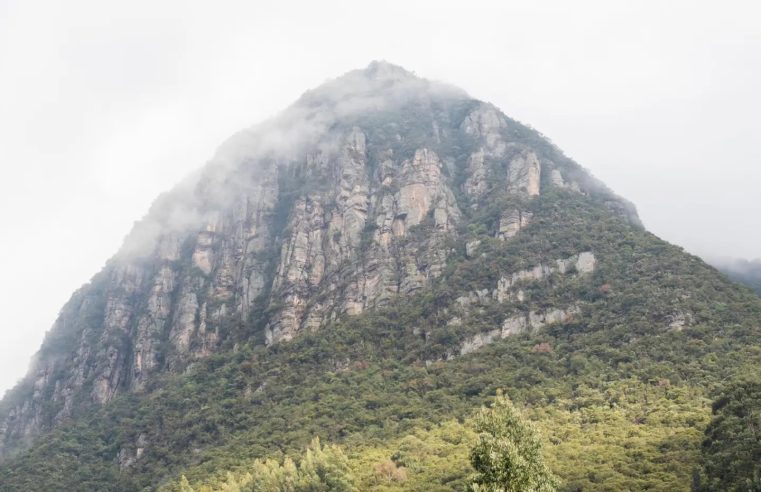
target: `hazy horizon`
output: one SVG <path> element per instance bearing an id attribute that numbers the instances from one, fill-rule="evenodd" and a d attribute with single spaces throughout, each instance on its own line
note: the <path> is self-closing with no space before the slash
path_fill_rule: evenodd
<path id="1" fill-rule="evenodd" d="M 761 201 L 757 197 L 761 176 L 761 150 L 758 146 L 761 74 L 761 8 L 752 2 L 730 2 L 717 9 L 709 2 L 600 2 L 510 4 L 470 3 L 466 10 L 454 2 L 342 7 L 340 2 L 227 3 L 212 6 L 191 2 L 109 4 L 81 1 L 66 3 L 0 0 L 0 129 L 1 135 L 0 212 L 6 231 L 0 256 L 5 277 L 1 292 L 6 323 L 0 333 L 0 394 L 24 375 L 30 359 L 65 301 L 115 254 L 134 222 L 143 216 L 154 199 L 210 159 L 218 145 L 236 132 L 278 113 L 310 88 L 381 58 L 425 77 L 460 87 L 474 97 L 494 103 L 508 115 L 537 129 L 621 196 L 634 202 L 646 227 L 659 236 L 703 257 L 761 258 Z"/>

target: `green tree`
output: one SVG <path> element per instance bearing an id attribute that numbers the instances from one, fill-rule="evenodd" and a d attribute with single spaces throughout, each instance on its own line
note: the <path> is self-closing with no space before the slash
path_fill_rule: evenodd
<path id="1" fill-rule="evenodd" d="M 475 417 L 474 427 L 479 434 L 478 442 L 471 451 L 471 463 L 477 472 L 472 481 L 470 490 L 474 492 L 550 492 L 557 489 L 557 480 L 544 462 L 539 434 L 530 423 L 524 421 L 519 412 L 506 397 L 499 394 L 490 408 L 482 408 Z"/>
<path id="2" fill-rule="evenodd" d="M 706 431 L 702 449 L 706 477 L 705 490 L 713 491 L 761 492 L 761 382 L 756 378 L 735 382 L 727 386 L 719 398 L 712 405 L 713 417 Z"/>
<path id="3" fill-rule="evenodd" d="M 297 468 L 293 461 L 287 456 L 281 466 L 278 461 L 270 459 L 264 460 L 256 460 L 253 465 L 248 478 L 248 486 L 250 491 L 255 492 L 263 492 L 294 491 L 298 473 Z"/>
<path id="4" fill-rule="evenodd" d="M 274 459 L 255 460 L 248 471 L 238 475 L 228 472 L 224 483 L 212 486 L 212 490 L 223 492 L 356 492 L 355 480 L 351 472 L 348 460 L 344 453 L 336 445 L 322 446 L 318 438 L 315 438 L 307 448 L 298 465 L 290 457 L 285 457 L 282 463 Z M 183 476 L 179 487 L 183 487 L 187 482 Z"/>
<path id="5" fill-rule="evenodd" d="M 336 445 L 321 446 L 319 438 L 315 438 L 311 443 L 299 465 L 299 483 L 297 490 L 301 492 L 320 492 L 324 491 L 345 492 L 352 492 L 356 490 L 347 457 Z"/>
<path id="6" fill-rule="evenodd" d="M 194 492 L 194 490 L 190 485 L 187 479 L 183 474 L 182 476 L 179 483 L 179 491 L 182 492 Z"/>

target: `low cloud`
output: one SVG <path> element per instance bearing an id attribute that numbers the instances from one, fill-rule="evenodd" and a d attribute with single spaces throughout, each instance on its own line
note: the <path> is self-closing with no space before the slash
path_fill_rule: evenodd
<path id="1" fill-rule="evenodd" d="M 182 235 L 205 228 L 237 200 L 251 192 L 257 182 L 265 177 L 263 173 L 270 172 L 266 165 L 273 163 L 283 164 L 304 159 L 306 152 L 338 153 L 341 141 L 331 136 L 331 128 L 342 121 L 364 113 L 394 110 L 416 98 L 467 98 L 466 92 L 452 86 L 419 78 L 398 66 L 385 62 L 372 62 L 367 68 L 350 72 L 305 93 L 292 105 L 274 117 L 234 135 L 221 145 L 210 162 L 170 191 L 161 195 L 154 203 L 145 218 L 135 224 L 117 255 L 122 261 L 154 254 L 162 237 Z"/>

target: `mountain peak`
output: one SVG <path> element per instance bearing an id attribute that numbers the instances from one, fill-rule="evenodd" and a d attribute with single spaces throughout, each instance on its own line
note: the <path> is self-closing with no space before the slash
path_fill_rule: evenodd
<path id="1" fill-rule="evenodd" d="M 361 70 L 369 78 L 382 79 L 392 79 L 411 78 L 418 79 L 420 78 L 414 72 L 407 70 L 401 66 L 392 63 L 385 60 L 374 60 L 369 63 L 367 67 Z"/>
<path id="2" fill-rule="evenodd" d="M 467 93 L 461 89 L 447 84 L 422 78 L 400 66 L 383 60 L 374 60 L 367 67 L 350 71 L 334 79 L 329 80 L 318 87 L 308 91 L 297 101 L 296 106 L 319 107 L 342 105 L 341 114 L 349 112 L 356 107 L 366 110 L 366 103 L 373 102 L 372 106 L 392 107 L 411 99 L 432 98 L 452 98 L 459 99 L 468 97 Z M 349 102 L 360 102 L 358 106 Z"/>

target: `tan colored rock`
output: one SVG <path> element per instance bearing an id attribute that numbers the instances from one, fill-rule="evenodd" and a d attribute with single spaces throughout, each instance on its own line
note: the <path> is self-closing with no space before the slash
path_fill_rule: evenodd
<path id="1" fill-rule="evenodd" d="M 214 232 L 206 230 L 198 234 L 196 248 L 192 256 L 193 264 L 202 271 L 205 275 L 209 275 L 213 267 L 213 252 Z"/>
<path id="2" fill-rule="evenodd" d="M 489 104 L 481 103 L 465 118 L 461 126 L 461 130 L 466 134 L 482 140 L 485 145 L 485 150 L 490 154 L 496 156 L 500 156 L 505 152 L 506 146 L 501 131 L 507 128 L 507 121 L 500 113 L 498 109 Z"/>
<path id="3" fill-rule="evenodd" d="M 466 255 L 469 259 L 474 257 L 477 250 L 481 243 L 481 240 L 471 240 L 473 241 L 468 241 L 465 246 L 466 251 Z"/>
<path id="4" fill-rule="evenodd" d="M 550 180 L 553 185 L 559 188 L 569 189 L 573 191 L 580 192 L 581 190 L 579 184 L 574 181 L 566 182 L 560 170 L 556 169 L 552 169 L 550 176 Z"/>
<path id="5" fill-rule="evenodd" d="M 524 296 L 523 292 L 514 290 L 516 286 L 524 282 L 539 281 L 555 273 L 563 275 L 567 274 L 574 267 L 577 275 L 582 275 L 590 273 L 594 271 L 596 264 L 596 258 L 592 252 L 583 252 L 567 258 L 557 259 L 547 264 L 540 264 L 528 269 L 515 272 L 509 275 L 504 275 L 499 279 L 496 287 L 493 292 L 493 296 L 499 303 L 518 300 L 522 301 Z"/>
<path id="6" fill-rule="evenodd" d="M 508 147 L 504 137 L 508 124 L 505 118 L 491 105 L 482 103 L 469 113 L 461 125 L 461 131 L 477 141 L 480 148 L 469 156 L 467 166 L 467 177 L 462 186 L 463 191 L 468 195 L 475 198 L 483 196 L 490 189 L 490 173 L 489 168 L 491 164 L 499 165 L 504 162 L 503 158 Z M 473 203 L 474 208 L 478 203 Z"/>
<path id="7" fill-rule="evenodd" d="M 490 344 L 502 337 L 501 334 L 501 330 L 496 329 L 488 332 L 477 334 L 465 341 L 461 346 L 459 351 L 460 355 L 465 355 L 473 352 L 488 344 Z"/>
<path id="8" fill-rule="evenodd" d="M 436 153 L 427 149 L 418 149 L 412 161 L 405 161 L 402 165 L 401 176 L 399 180 L 402 184 L 397 195 L 397 217 L 403 217 L 407 228 L 420 223 L 429 211 L 435 202 L 444 214 L 447 208 L 454 205 L 453 197 L 446 196 L 448 189 L 444 187 L 441 173 L 442 163 Z M 441 226 L 446 227 L 446 222 Z"/>
<path id="9" fill-rule="evenodd" d="M 581 274 L 590 273 L 594 271 L 596 264 L 596 258 L 592 252 L 581 252 L 578 256 L 576 263 L 576 270 Z"/>
<path id="10" fill-rule="evenodd" d="M 678 311 L 669 316 L 669 329 L 675 331 L 682 331 L 685 326 L 692 324 L 693 318 L 691 314 L 682 311 Z"/>
<path id="11" fill-rule="evenodd" d="M 505 319 L 500 329 L 496 329 L 474 335 L 466 339 L 460 346 L 459 355 L 465 355 L 471 353 L 481 348 L 486 345 L 507 337 L 521 334 L 537 330 L 549 325 L 569 322 L 582 311 L 577 304 L 564 309 L 551 309 L 539 311 L 532 311 L 527 314 L 516 315 Z"/>
<path id="12" fill-rule="evenodd" d="M 142 387 L 148 376 L 158 369 L 159 362 L 157 358 L 158 346 L 163 334 L 163 329 L 171 314 L 173 301 L 172 296 L 175 287 L 176 277 L 174 270 L 166 265 L 159 270 L 154 279 L 146 309 L 138 319 L 133 358 L 131 384 L 134 388 Z"/>
<path id="13" fill-rule="evenodd" d="M 467 194 L 475 197 L 479 197 L 485 194 L 488 189 L 488 184 L 487 180 L 488 174 L 487 166 L 485 160 L 485 153 L 484 149 L 480 149 L 469 156 L 467 168 L 467 177 L 463 185 L 463 189 Z"/>
<path id="14" fill-rule="evenodd" d="M 560 188 L 565 188 L 566 186 L 565 182 L 561 173 L 558 169 L 552 169 L 550 176 L 551 182 L 556 186 Z"/>
<path id="15" fill-rule="evenodd" d="M 529 327 L 525 314 L 504 319 L 501 330 L 501 337 L 503 338 L 514 335 L 520 334 L 526 332 Z"/>
<path id="16" fill-rule="evenodd" d="M 508 168 L 507 189 L 509 193 L 525 195 L 531 197 L 540 195 L 541 172 L 541 165 L 537 156 L 534 152 L 525 149 L 520 151 L 510 162 Z"/>
<path id="17" fill-rule="evenodd" d="M 496 237 L 502 240 L 506 240 L 515 236 L 530 223 L 533 213 L 516 209 L 505 211 L 500 219 L 499 226 Z"/>

